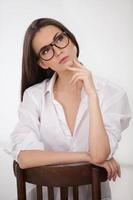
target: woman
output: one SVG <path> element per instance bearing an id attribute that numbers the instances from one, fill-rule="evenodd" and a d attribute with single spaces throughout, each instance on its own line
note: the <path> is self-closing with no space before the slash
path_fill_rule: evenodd
<path id="1" fill-rule="evenodd" d="M 127 97 L 125 91 L 118 86 L 102 78 L 92 75 L 90 70 L 78 61 L 79 51 L 79 47 L 75 37 L 63 24 L 53 19 L 45 18 L 34 20 L 27 30 L 24 41 L 22 67 L 21 98 L 21 103 L 19 109 L 19 120 L 11 137 L 13 145 L 12 151 L 14 158 L 19 164 L 21 168 L 26 168 L 44 165 L 83 162 L 89 162 L 107 169 L 109 180 L 113 179 L 115 181 L 116 177 L 120 175 L 120 167 L 113 155 L 117 147 L 121 136 L 121 132 L 128 127 L 130 116 L 130 110 Z M 111 196 L 108 181 L 102 184 L 102 199 L 110 200 Z M 82 185 L 80 193 L 80 199 L 87 199 L 90 194 L 86 187 Z M 57 190 L 57 199 L 59 199 Z"/>

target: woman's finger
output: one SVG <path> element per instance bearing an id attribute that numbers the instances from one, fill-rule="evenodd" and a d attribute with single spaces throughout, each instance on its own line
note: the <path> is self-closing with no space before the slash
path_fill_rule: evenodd
<path id="1" fill-rule="evenodd" d="M 111 180 L 109 179 L 110 177 L 112 172 L 109 164 L 108 161 L 102 166 L 107 170 L 108 179 Z"/>
<path id="2" fill-rule="evenodd" d="M 111 169 L 111 173 L 109 177 L 109 179 L 110 181 L 113 177 L 115 173 L 115 170 L 112 164 L 112 163 L 111 159 L 109 162 L 108 160 L 108 163 Z"/>
<path id="3" fill-rule="evenodd" d="M 67 70 L 68 69 L 71 71 L 82 72 L 84 69 L 73 67 L 67 66 Z"/>
<path id="4" fill-rule="evenodd" d="M 85 76 L 84 75 L 84 73 L 83 72 L 79 72 L 79 73 L 74 74 L 72 78 L 69 83 L 71 83 L 72 84 L 76 78 L 77 79 L 79 77 Z"/>
<path id="5" fill-rule="evenodd" d="M 66 66 L 67 69 L 71 71 L 76 71 L 87 72 L 85 73 L 89 72 L 87 68 L 82 68 L 69 66 Z"/>
<path id="6" fill-rule="evenodd" d="M 117 172 L 115 172 L 112 179 L 114 180 L 112 181 L 115 181 L 117 176 Z"/>
<path id="7" fill-rule="evenodd" d="M 117 173 L 118 176 L 121 177 L 121 169 L 119 163 L 114 159 L 113 158 L 112 163 L 116 169 Z"/>
<path id="8" fill-rule="evenodd" d="M 82 68 L 83 68 L 83 65 L 77 60 L 79 59 L 75 59 L 74 57 L 73 62 L 77 67 Z"/>
<path id="9" fill-rule="evenodd" d="M 118 176 L 118 169 L 116 164 L 112 158 L 111 163 L 113 167 L 113 171 L 114 171 L 112 179 L 114 180 L 112 181 L 115 181 L 117 176 Z"/>
<path id="10" fill-rule="evenodd" d="M 83 75 L 80 75 L 76 77 L 71 83 L 72 85 L 76 84 L 77 81 L 83 81 L 83 77 L 84 79 Z"/>

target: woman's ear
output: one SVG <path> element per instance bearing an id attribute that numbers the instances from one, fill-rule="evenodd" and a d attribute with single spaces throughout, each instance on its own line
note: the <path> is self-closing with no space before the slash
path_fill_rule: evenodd
<path id="1" fill-rule="evenodd" d="M 44 69 L 48 69 L 49 67 L 47 65 L 46 67 L 44 63 L 40 58 L 37 62 L 38 65 Z"/>

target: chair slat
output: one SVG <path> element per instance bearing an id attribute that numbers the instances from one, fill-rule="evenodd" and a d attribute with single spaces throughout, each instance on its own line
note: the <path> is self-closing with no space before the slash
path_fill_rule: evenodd
<path id="1" fill-rule="evenodd" d="M 42 186 L 38 185 L 36 185 L 37 196 L 37 200 L 43 200 L 42 190 Z"/>
<path id="2" fill-rule="evenodd" d="M 68 200 L 68 187 L 60 187 L 60 192 L 61 200 Z"/>
<path id="3" fill-rule="evenodd" d="M 99 168 L 97 168 L 93 167 L 92 170 L 92 199 L 95 200 L 101 200 L 101 189 L 100 186 L 101 188 L 100 181 L 100 173 Z"/>
<path id="4" fill-rule="evenodd" d="M 78 191 L 78 186 L 73 186 L 73 200 L 79 200 Z"/>
<path id="5" fill-rule="evenodd" d="M 53 187 L 48 187 L 48 200 L 54 200 L 54 191 Z"/>

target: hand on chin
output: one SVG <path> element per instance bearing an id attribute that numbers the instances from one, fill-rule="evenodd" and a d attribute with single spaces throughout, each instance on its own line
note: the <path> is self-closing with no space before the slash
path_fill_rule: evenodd
<path id="1" fill-rule="evenodd" d="M 70 67 L 72 67 L 74 64 L 73 59 L 67 61 L 63 64 L 65 68 Z"/>

